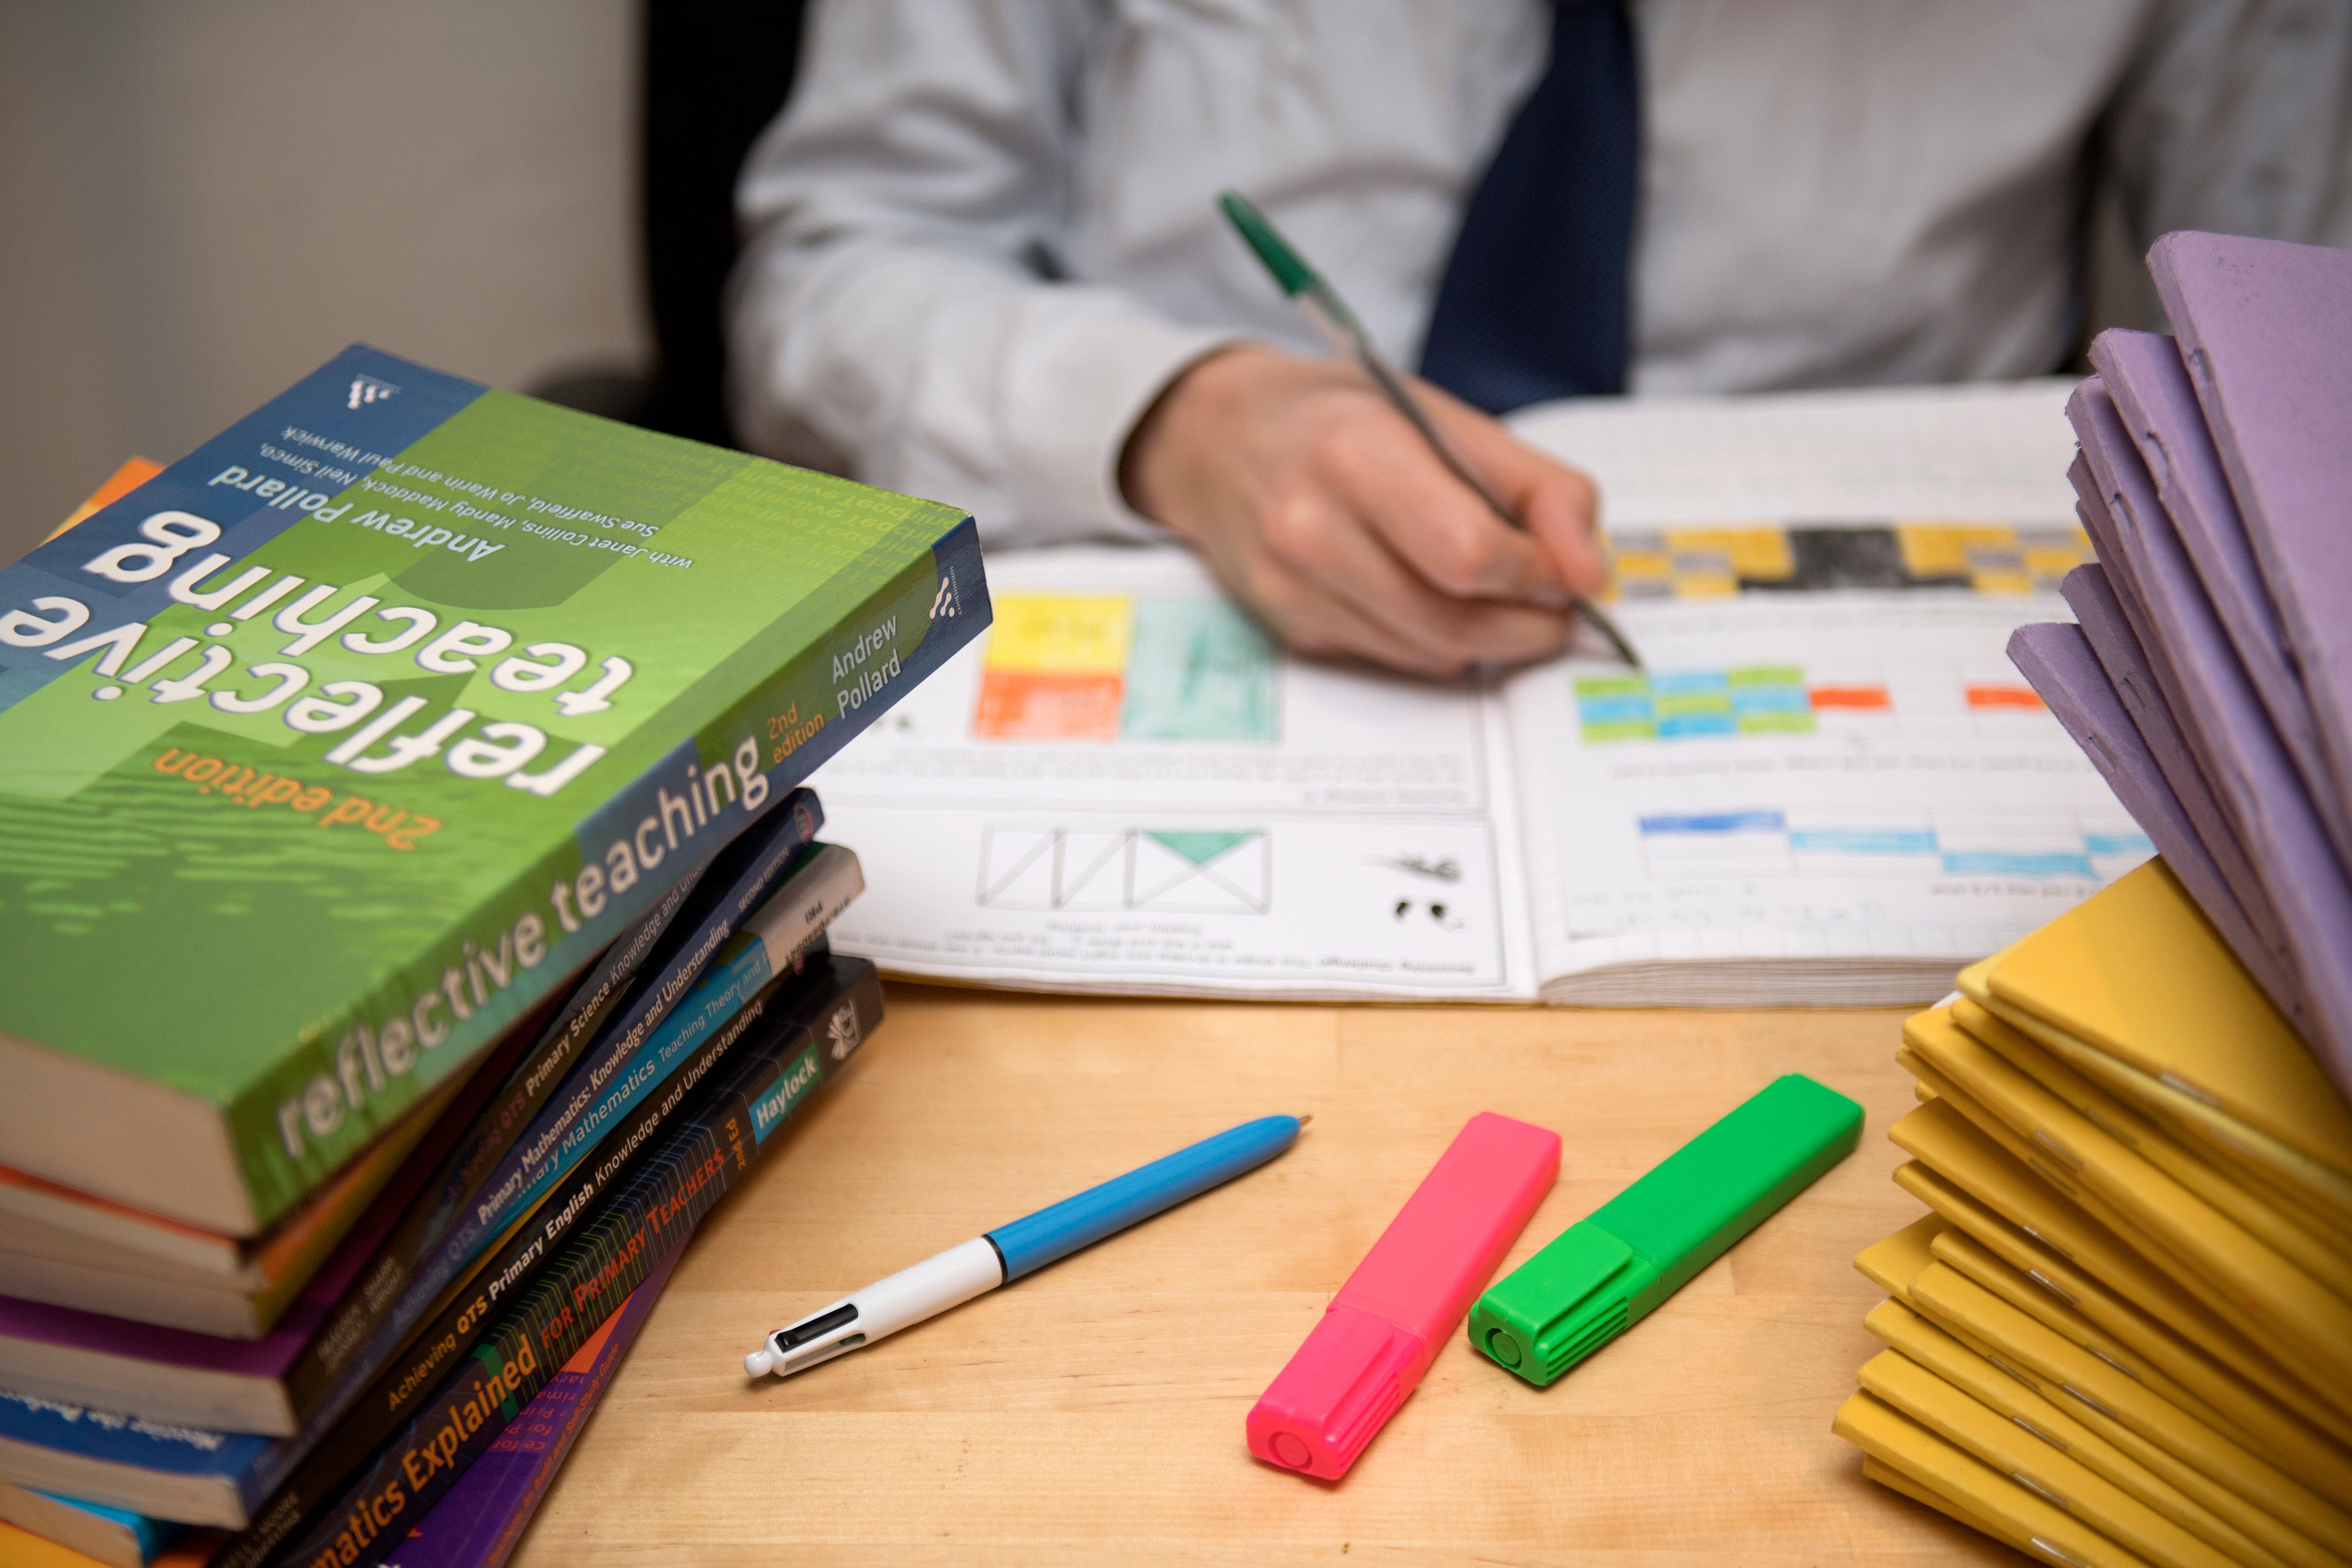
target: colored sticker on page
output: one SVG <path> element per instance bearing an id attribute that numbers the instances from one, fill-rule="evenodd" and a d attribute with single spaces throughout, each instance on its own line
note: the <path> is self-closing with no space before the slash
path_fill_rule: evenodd
<path id="1" fill-rule="evenodd" d="M 1280 739 L 1276 651 L 1265 633 L 1232 605 L 1208 598 L 1137 600 L 1124 595 L 1006 595 L 995 601 L 996 622 L 985 658 L 971 728 L 975 738 L 1020 741 L 1190 740 L 1272 742 Z"/>
<path id="2" fill-rule="evenodd" d="M 1126 668 L 1132 635 L 1132 602 L 1127 595 L 1012 595 L 997 599 L 972 727 L 976 737 L 1003 740 L 1117 740 Z"/>
<path id="3" fill-rule="evenodd" d="M 1744 594 L 1860 589 L 1964 589 L 1983 594 L 2054 593 L 2065 573 L 2093 557 L 2088 538 L 2079 528 L 1893 520 L 1884 523 L 1824 525 L 1761 522 L 1731 526 L 1637 528 L 1612 531 L 1603 543 L 1612 567 L 1611 596 L 1627 599 L 1713 599 Z"/>
<path id="4" fill-rule="evenodd" d="M 1232 604 L 1213 598 L 1137 601 L 1119 732 L 1125 738 L 1273 742 L 1280 739 L 1276 651 L 1266 633 Z"/>

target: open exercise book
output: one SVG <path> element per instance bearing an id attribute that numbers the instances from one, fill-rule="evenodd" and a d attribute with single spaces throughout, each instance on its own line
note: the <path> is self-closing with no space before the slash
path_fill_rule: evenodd
<path id="1" fill-rule="evenodd" d="M 1070 548 L 991 556 L 996 625 L 816 776 L 836 832 L 866 858 L 870 892 L 835 925 L 835 943 L 904 975 L 1054 990 L 1297 997 L 1724 1005 L 1923 1003 L 1948 991 L 1956 970 L 2022 935 L 2148 856 L 2150 846 L 2003 654 L 2016 625 L 2067 616 L 2057 580 L 2090 552 L 2073 519 L 2063 384 L 1549 408 L 1517 421 L 1527 438 L 1594 471 L 1603 484 L 1621 622 L 1645 657 L 1646 676 L 1588 654 L 1484 679 L 1439 686 L 1289 658 L 1223 597 L 1191 555 L 1175 549 Z"/>

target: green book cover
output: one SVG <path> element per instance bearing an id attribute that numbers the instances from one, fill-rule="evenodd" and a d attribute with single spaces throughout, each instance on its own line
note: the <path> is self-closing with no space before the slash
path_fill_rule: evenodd
<path id="1" fill-rule="evenodd" d="M 0 574 L 0 1161 L 212 1228 L 246 1234 L 269 1223 L 563 981 L 666 889 L 985 626 L 990 612 L 973 526 L 959 510 L 601 420 L 354 347 L 184 459 Z"/>

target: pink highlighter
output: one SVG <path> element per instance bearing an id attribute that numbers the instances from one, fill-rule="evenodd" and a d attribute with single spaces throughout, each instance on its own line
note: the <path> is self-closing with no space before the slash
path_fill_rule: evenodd
<path id="1" fill-rule="evenodd" d="M 1370 1441 L 1421 1381 L 1440 1345 L 1451 1336 L 1553 1184 L 1559 1168 L 1562 1141 L 1555 1132 L 1488 1111 L 1471 1118 L 1329 1304 L 1323 1317 L 1249 1413 L 1245 1432 L 1252 1455 L 1275 1465 L 1328 1481 L 1343 1477 Z"/>

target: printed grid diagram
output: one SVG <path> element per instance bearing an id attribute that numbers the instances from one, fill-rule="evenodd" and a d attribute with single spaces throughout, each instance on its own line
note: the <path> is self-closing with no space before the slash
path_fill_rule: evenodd
<path id="1" fill-rule="evenodd" d="M 1272 910 L 1272 844 L 1265 828 L 1211 831 L 1045 827 L 998 825 L 984 829 L 977 900 L 983 909 L 1263 914 Z"/>

